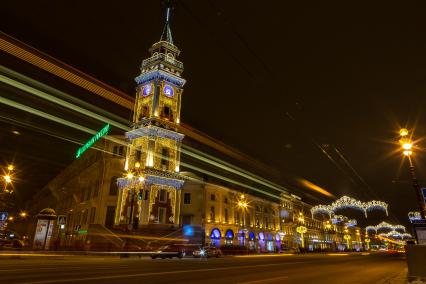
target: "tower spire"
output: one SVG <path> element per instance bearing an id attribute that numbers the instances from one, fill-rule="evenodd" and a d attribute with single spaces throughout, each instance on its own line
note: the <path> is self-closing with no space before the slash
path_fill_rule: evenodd
<path id="1" fill-rule="evenodd" d="M 171 44 L 173 44 L 173 39 L 172 37 L 170 25 L 171 17 L 172 10 L 174 9 L 173 0 L 163 0 L 162 3 L 165 8 L 165 23 L 162 34 L 160 40 L 161 41 L 165 41 Z"/>

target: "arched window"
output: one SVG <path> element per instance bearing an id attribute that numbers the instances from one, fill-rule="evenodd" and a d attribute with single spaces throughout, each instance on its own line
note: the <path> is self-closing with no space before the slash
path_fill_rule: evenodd
<path id="1" fill-rule="evenodd" d="M 210 244 L 215 247 L 219 247 L 220 245 L 221 233 L 219 229 L 217 228 L 213 228 L 210 235 L 211 242 Z"/>
<path id="2" fill-rule="evenodd" d="M 228 239 L 233 239 L 234 237 L 234 232 L 230 229 L 228 229 L 225 234 L 225 238 Z"/>
<path id="3" fill-rule="evenodd" d="M 116 196 L 118 193 L 117 176 L 116 178 L 115 176 L 111 178 L 110 186 L 109 195 L 114 196 Z"/>
<path id="4" fill-rule="evenodd" d="M 265 239 L 264 233 L 263 232 L 259 232 L 258 237 L 259 241 L 264 241 Z"/>
<path id="5" fill-rule="evenodd" d="M 249 233 L 249 239 L 250 241 L 254 241 L 255 239 L 255 233 L 251 231 Z"/>
<path id="6" fill-rule="evenodd" d="M 221 233 L 219 229 L 217 228 L 213 228 L 215 229 L 212 229 L 210 237 L 212 239 L 220 239 L 221 237 Z"/>

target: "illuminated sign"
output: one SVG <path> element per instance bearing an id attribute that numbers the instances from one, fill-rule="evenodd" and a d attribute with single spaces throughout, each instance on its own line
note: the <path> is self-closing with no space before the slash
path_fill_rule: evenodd
<path id="1" fill-rule="evenodd" d="M 107 124 L 94 136 L 87 142 L 81 147 L 77 150 L 76 155 L 75 157 L 78 158 L 87 150 L 96 142 L 102 137 L 106 135 L 110 129 L 110 126 L 111 125 Z"/>

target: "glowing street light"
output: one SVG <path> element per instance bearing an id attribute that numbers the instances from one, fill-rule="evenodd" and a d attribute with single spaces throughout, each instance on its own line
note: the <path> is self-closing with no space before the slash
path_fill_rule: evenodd
<path id="1" fill-rule="evenodd" d="M 24 218 L 28 216 L 28 213 L 24 211 L 23 211 L 19 213 L 19 216 L 23 218 Z"/>
<path id="2" fill-rule="evenodd" d="M 411 142 L 410 141 L 406 141 L 402 144 L 402 148 L 405 150 L 411 150 L 412 146 L 413 146 Z"/>
<path id="3" fill-rule="evenodd" d="M 399 131 L 401 138 L 399 142 L 402 148 L 402 152 L 408 159 L 410 172 L 412 179 L 413 186 L 415 190 L 418 204 L 420 210 L 421 218 L 426 220 L 426 216 L 424 206 L 424 202 L 422 196 L 421 189 L 416 176 L 415 171 L 414 164 L 411 158 L 411 156 L 413 153 L 413 146 L 414 146 L 412 141 L 408 136 L 409 133 L 407 129 L 404 128 Z"/>
<path id="4" fill-rule="evenodd" d="M 13 171 L 14 170 L 14 166 L 11 164 L 10 165 L 9 164 L 7 168 L 9 171 Z"/>
<path id="5" fill-rule="evenodd" d="M 11 183 L 12 181 L 12 179 L 10 175 L 4 175 L 4 179 L 6 183 Z"/>
<path id="6" fill-rule="evenodd" d="M 403 129 L 400 129 L 399 133 L 401 137 L 404 137 L 408 135 L 408 130 L 405 128 L 401 128 Z"/>
<path id="7" fill-rule="evenodd" d="M 300 223 L 304 223 L 304 217 L 302 213 L 303 212 L 299 212 L 299 217 L 297 219 Z"/>

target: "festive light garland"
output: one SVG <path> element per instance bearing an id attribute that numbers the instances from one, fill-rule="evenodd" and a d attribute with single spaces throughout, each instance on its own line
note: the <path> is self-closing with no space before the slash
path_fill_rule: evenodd
<path id="1" fill-rule="evenodd" d="M 366 229 L 367 233 L 369 231 L 374 231 L 376 234 L 378 231 L 379 230 L 384 229 L 393 230 L 391 231 L 402 230 L 404 233 L 406 230 L 406 228 L 404 226 L 400 225 L 393 225 L 386 222 L 382 222 L 375 226 L 367 226 Z"/>
<path id="2" fill-rule="evenodd" d="M 311 208 L 311 212 L 312 216 L 317 213 L 326 213 L 331 217 L 337 210 L 342 209 L 349 208 L 356 209 L 362 211 L 367 218 L 367 211 L 379 209 L 384 210 L 388 216 L 388 204 L 384 202 L 380 201 L 375 201 L 375 200 L 367 202 L 363 202 L 347 196 L 344 196 L 334 202 L 330 205 L 318 205 Z"/>
<path id="3" fill-rule="evenodd" d="M 394 230 L 387 233 L 382 233 L 378 235 L 392 238 L 403 238 L 401 239 L 408 238 L 412 238 L 411 234 L 407 233 L 401 233 L 397 231 Z"/>

